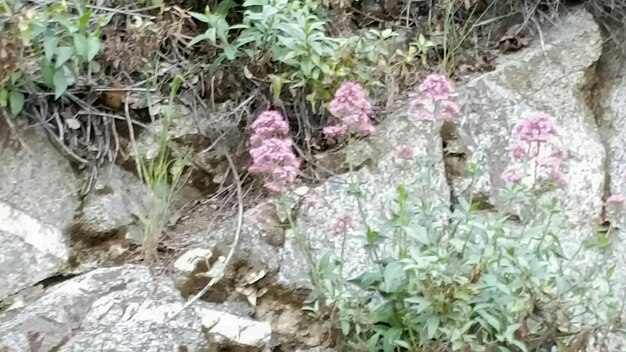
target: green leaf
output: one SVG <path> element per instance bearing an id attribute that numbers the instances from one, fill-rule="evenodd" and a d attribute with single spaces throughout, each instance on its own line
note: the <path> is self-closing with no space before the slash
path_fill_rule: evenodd
<path id="1" fill-rule="evenodd" d="M 404 276 L 404 272 L 402 264 L 399 262 L 390 262 L 385 268 L 383 276 L 383 280 L 384 286 L 383 291 L 390 293 L 395 292 L 399 289 L 402 284 L 402 280 Z"/>
<path id="2" fill-rule="evenodd" d="M 11 112 L 13 116 L 17 116 L 21 111 L 23 108 L 25 99 L 23 94 L 17 90 L 15 89 L 11 91 L 9 103 Z"/>
<path id="3" fill-rule="evenodd" d="M 210 23 L 211 21 L 211 20 L 207 15 L 193 12 L 190 12 L 190 15 L 194 18 L 202 22 L 206 23 Z"/>
<path id="4" fill-rule="evenodd" d="M 74 34 L 73 38 L 74 42 L 74 47 L 76 54 L 80 56 L 84 59 L 86 60 L 89 54 L 89 45 L 88 40 L 84 35 L 80 34 Z"/>
<path id="5" fill-rule="evenodd" d="M 93 60 L 98 53 L 100 49 L 100 40 L 96 37 L 92 35 L 91 34 L 88 40 L 88 46 L 87 61 L 90 62 Z"/>
<path id="6" fill-rule="evenodd" d="M 206 34 L 208 33 L 204 33 L 195 37 L 188 43 L 188 47 L 190 47 L 204 40 L 210 39 L 208 38 L 210 37 Z"/>
<path id="7" fill-rule="evenodd" d="M 436 316 L 431 316 L 426 322 L 427 334 L 427 338 L 430 339 L 434 338 L 436 333 L 439 326 L 440 321 L 438 317 Z"/>
<path id="8" fill-rule="evenodd" d="M 62 46 L 63 47 L 58 47 L 56 51 L 56 57 L 55 68 L 59 68 L 65 64 L 72 56 L 74 53 L 74 51 L 72 47 Z"/>
<path id="9" fill-rule="evenodd" d="M 496 331 L 499 331 L 501 326 L 499 321 L 493 316 L 488 313 L 484 310 L 477 310 L 476 312 L 483 318 L 487 321 L 487 323 L 493 327 Z"/>
<path id="10" fill-rule="evenodd" d="M 57 99 L 63 95 L 67 89 L 69 85 L 67 79 L 63 70 L 57 70 L 55 74 L 54 75 L 53 81 L 54 85 L 55 99 Z"/>
<path id="11" fill-rule="evenodd" d="M 236 57 L 237 52 L 234 46 L 233 46 L 229 44 L 225 44 L 223 48 L 225 57 L 230 61 L 234 60 Z"/>
<path id="12" fill-rule="evenodd" d="M 212 43 L 216 43 L 216 29 L 214 28 L 208 28 L 206 32 L 205 33 L 207 39 Z"/>
<path id="13" fill-rule="evenodd" d="M 43 45 L 44 49 L 44 54 L 45 60 L 49 62 L 51 61 L 53 57 L 58 44 L 58 39 L 54 34 L 53 32 L 49 31 L 48 31 L 45 36 Z"/>
<path id="14" fill-rule="evenodd" d="M 0 89 L 0 106 L 2 107 L 6 107 L 8 103 L 8 91 L 5 89 Z"/>

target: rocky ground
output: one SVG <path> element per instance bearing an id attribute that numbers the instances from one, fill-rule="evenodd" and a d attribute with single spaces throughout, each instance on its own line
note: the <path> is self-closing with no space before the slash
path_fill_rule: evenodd
<path id="1" fill-rule="evenodd" d="M 6 147 L 0 151 L 0 237 L 3 246 L 0 256 L 0 351 L 322 351 L 326 339 L 300 308 L 307 289 L 305 265 L 302 253 L 295 248 L 293 235 L 266 199 L 220 221 L 215 221 L 212 207 L 191 186 L 174 202 L 179 206 L 195 200 L 196 207 L 179 218 L 166 235 L 171 250 L 156 269 L 135 263 L 133 253 L 141 237 L 136 216 L 144 204 L 145 186 L 131 173 L 113 164 L 103 169 L 87 197 L 80 197 L 81 176 L 37 128 L 19 130 L 27 148 Z M 435 187 L 428 190 L 436 199 L 448 204 L 464 193 L 469 182 L 462 172 L 469 161 L 477 161 L 489 171 L 477 181 L 483 198 L 490 207 L 498 207 L 491 195 L 506 161 L 506 148 L 514 122 L 526 113 L 543 111 L 557 117 L 571 155 L 567 165 L 571 187 L 563 196 L 569 228 L 560 239 L 570 250 L 590 233 L 593 226 L 602 221 L 603 199 L 607 194 L 626 193 L 623 175 L 626 171 L 626 82 L 621 67 L 626 47 L 618 38 L 608 38 L 588 11 L 574 7 L 523 50 L 498 58 L 494 71 L 467 77 L 458 84 L 461 117 L 441 130 L 416 126 L 407 119 L 407 104 L 401 99 L 384 119 L 375 135 L 343 149 L 318 155 L 320 162 L 342 171 L 346 158 L 358 164 L 366 216 L 374 224 L 384 219 L 379 210 L 392 203 L 397 181 L 418 177 L 400 169 L 392 161 L 397 145 L 410 145 L 431 160 Z M 315 252 L 331 249 L 340 251 L 341 243 L 328 226 L 337 212 L 358 212 L 343 186 L 348 175 L 340 173 L 316 184 L 301 184 L 293 193 L 292 211 Z M 215 274 L 239 232 L 239 239 L 233 258 L 220 281 L 208 293 L 172 318 Z M 355 236 L 346 242 L 350 257 L 345 271 L 352 274 L 366 258 L 361 237 Z M 626 289 L 626 259 L 621 256 L 615 274 Z M 178 126 L 181 136 L 198 132 Z M 581 258 L 582 265 L 594 258 Z"/>

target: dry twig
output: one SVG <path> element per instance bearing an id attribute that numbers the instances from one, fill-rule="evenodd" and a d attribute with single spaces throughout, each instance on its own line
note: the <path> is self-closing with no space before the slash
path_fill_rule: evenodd
<path id="1" fill-rule="evenodd" d="M 235 250 L 239 242 L 243 221 L 243 194 L 241 181 L 235 165 L 228 151 L 224 151 L 224 154 L 227 159 L 235 179 L 238 199 L 238 212 L 237 225 L 232 245 L 230 250 L 220 270 L 209 282 L 203 289 L 194 296 L 178 311 L 170 317 L 167 321 L 174 319 L 179 314 L 190 306 L 207 293 L 209 289 L 217 283 L 224 275 L 225 270 L 234 256 Z"/>

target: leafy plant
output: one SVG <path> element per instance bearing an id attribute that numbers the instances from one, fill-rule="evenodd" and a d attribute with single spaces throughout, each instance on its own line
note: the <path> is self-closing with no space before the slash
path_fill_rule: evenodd
<path id="1" fill-rule="evenodd" d="M 389 29 L 383 31 L 369 30 L 362 36 L 343 38 L 330 37 L 326 35 L 327 27 L 322 10 L 316 1 L 258 0 L 246 0 L 243 4 L 242 22 L 231 26 L 227 21 L 227 17 L 234 7 L 233 1 L 223 1 L 213 11 L 206 9 L 205 14 L 193 13 L 193 17 L 208 25 L 207 31 L 191 40 L 190 46 L 205 40 L 220 50 L 213 63 L 214 69 L 226 60 L 231 61 L 241 58 L 246 58 L 256 62 L 271 62 L 274 70 L 266 77 L 256 78 L 270 81 L 273 95 L 279 97 L 286 83 L 290 89 L 306 88 L 309 92 L 307 99 L 313 104 L 317 99 L 330 99 L 330 92 L 340 81 L 357 77 L 362 80 L 371 81 L 372 77 L 368 73 L 367 64 L 378 64 L 386 54 L 382 44 L 397 35 Z M 252 78 L 250 71 L 246 71 L 248 78 Z"/>
<path id="2" fill-rule="evenodd" d="M 307 260 L 313 289 L 306 308 L 316 317 L 328 324 L 328 329 L 344 349 L 358 351 L 516 351 L 546 352 L 557 346 L 562 352 L 578 352 L 590 331 L 602 338 L 608 332 L 621 332 L 619 301 L 613 291 L 611 277 L 614 270 L 610 233 L 593 234 L 594 241 L 585 241 L 579 250 L 597 254 L 602 258 L 592 265 L 580 264 L 563 252 L 558 236 L 566 229 L 558 191 L 567 185 L 559 171 L 561 160 L 566 155 L 559 145 L 556 129 L 544 128 L 546 132 L 539 143 L 532 132 L 537 121 L 549 126 L 551 120 L 547 114 L 537 114 L 521 120 L 521 133 L 513 141 L 511 152 L 518 154 L 520 165 L 511 165 L 504 174 L 509 185 L 500 189 L 497 211 L 488 213 L 481 211 L 473 193 L 459 199 L 452 209 L 444 202 L 437 201 L 433 190 L 431 170 L 438 161 L 415 157 L 411 150 L 402 150 L 398 162 L 413 175 L 407 184 L 397 184 L 395 202 L 387 209 L 381 209 L 381 213 L 391 213 L 386 223 L 378 228 L 370 228 L 368 218 L 360 219 L 367 230 L 362 235 L 364 248 L 368 249 L 370 266 L 364 266 L 357 277 L 345 278 L 343 271 L 345 248 L 338 254 L 326 253 L 315 260 L 294 219 L 289 219 L 297 244 Z M 448 98 L 451 89 L 439 75 L 430 75 L 422 93 L 438 99 L 434 104 Z M 551 170 L 544 175 L 533 164 L 543 152 L 552 156 Z M 430 116 L 422 112 L 415 117 L 416 123 L 439 123 L 450 118 L 444 114 Z M 362 199 L 358 181 L 351 177 L 348 191 L 361 210 Z M 468 168 L 472 190 L 482 170 L 474 164 Z M 614 197 L 614 202 L 623 214 L 626 198 Z M 345 220 L 336 233 L 347 235 Z"/>
<path id="3" fill-rule="evenodd" d="M 62 96 L 68 88 L 76 81 L 86 65 L 93 60 L 100 50 L 100 29 L 110 21 L 111 16 L 97 16 L 92 9 L 87 8 L 85 0 L 74 2 L 72 6 L 65 2 L 42 2 L 38 4 L 37 10 L 32 9 L 24 10 L 20 14 L 10 17 L 14 20 L 5 27 L 14 29 L 24 48 L 21 52 L 22 57 L 18 59 L 22 64 L 18 69 L 32 64 L 34 68 L 27 68 L 27 72 L 22 72 L 18 70 L 6 84 L 0 87 L 0 105 L 4 107 L 8 104 L 13 115 L 17 115 L 21 111 L 24 102 L 23 87 L 33 83 L 42 85 L 52 90 L 56 99 Z M 4 6 L 3 11 L 10 14 L 12 9 L 8 6 Z"/>

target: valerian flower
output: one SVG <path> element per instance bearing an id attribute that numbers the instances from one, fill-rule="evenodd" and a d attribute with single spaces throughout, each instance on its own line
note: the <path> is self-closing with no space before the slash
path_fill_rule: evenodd
<path id="1" fill-rule="evenodd" d="M 527 116 L 519 120 L 514 128 L 514 135 L 507 150 L 512 161 L 526 166 L 526 174 L 532 171 L 536 182 L 539 179 L 547 179 L 556 182 L 561 188 L 565 189 L 569 186 L 567 179 L 561 168 L 567 153 L 559 140 L 559 135 L 555 120 L 552 116 L 544 113 L 535 113 Z M 515 177 L 507 170 L 502 174 L 502 179 L 509 183 L 519 183 L 523 175 L 519 175 Z"/>
<path id="2" fill-rule="evenodd" d="M 606 205 L 616 207 L 623 207 L 626 203 L 626 197 L 623 196 L 618 194 L 613 194 L 606 199 L 605 202 Z"/>
<path id="3" fill-rule="evenodd" d="M 329 111 L 336 120 L 336 124 L 325 127 L 323 131 L 326 138 L 337 138 L 345 136 L 351 133 L 366 135 L 376 131 L 371 121 L 370 116 L 372 112 L 372 107 L 366 92 L 360 84 L 349 81 L 342 84 L 336 92 L 333 99 L 329 105 Z"/>
<path id="4" fill-rule="evenodd" d="M 334 219 L 331 225 L 331 230 L 336 234 L 344 234 L 350 230 L 355 230 L 358 225 L 351 214 L 347 213 L 339 213 Z"/>
<path id="5" fill-rule="evenodd" d="M 452 85 L 445 76 L 438 74 L 431 74 L 419 85 L 420 96 L 411 103 L 409 113 L 412 119 L 416 121 L 426 122 L 443 121 L 448 121 L 454 118 L 459 113 L 459 108 L 456 102 L 452 99 L 452 95 L 455 91 Z"/>
<path id="6" fill-rule="evenodd" d="M 401 160 L 411 160 L 415 158 L 416 152 L 415 154 L 415 150 L 412 146 L 405 145 L 398 147 L 396 150 L 396 157 Z"/>
<path id="7" fill-rule="evenodd" d="M 252 164 L 249 168 L 250 172 L 256 174 L 264 174 L 268 179 L 264 185 L 269 190 L 280 193 L 288 190 L 294 183 L 298 175 L 301 161 L 295 156 L 292 147 L 293 143 L 288 134 L 289 130 L 288 125 L 280 113 L 273 111 L 265 111 L 256 119 L 252 125 L 253 134 L 250 138 L 250 144 L 251 148 L 249 152 L 252 159 Z"/>

